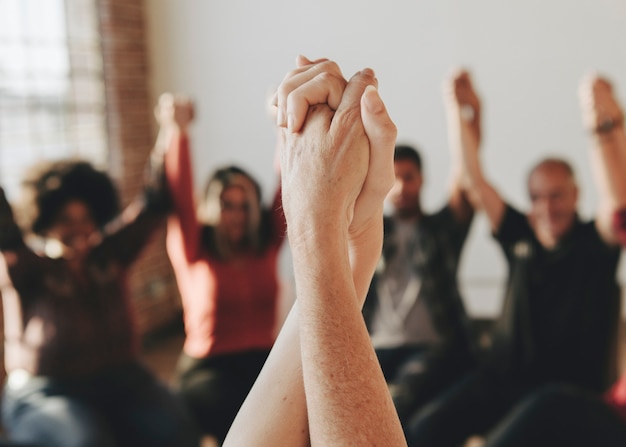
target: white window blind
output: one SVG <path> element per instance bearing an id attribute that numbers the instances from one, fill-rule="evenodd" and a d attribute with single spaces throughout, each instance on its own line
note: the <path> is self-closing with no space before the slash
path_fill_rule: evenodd
<path id="1" fill-rule="evenodd" d="M 86 159 L 101 167 L 106 164 L 107 152 L 103 66 L 95 0 L 0 0 L 0 181 L 10 199 L 16 198 L 23 170 L 38 160 L 74 157 Z"/>

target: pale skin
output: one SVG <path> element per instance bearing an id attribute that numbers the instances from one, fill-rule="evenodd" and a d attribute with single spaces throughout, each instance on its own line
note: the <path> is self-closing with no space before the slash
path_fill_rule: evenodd
<path id="1" fill-rule="evenodd" d="M 596 129 L 605 119 L 613 119 L 622 122 L 606 133 L 592 133 L 591 142 L 591 158 L 594 171 L 594 176 L 601 200 L 599 206 L 596 222 L 600 233 L 605 240 L 613 244 L 618 241 L 612 226 L 612 218 L 615 211 L 626 208 L 626 134 L 623 126 L 623 111 L 616 97 L 613 87 L 607 79 L 597 75 L 589 75 L 580 83 L 579 96 L 585 129 Z"/>
<path id="2" fill-rule="evenodd" d="M 281 162 L 284 206 L 294 261 L 294 271 L 298 298 L 257 381 L 233 424 L 224 446 L 248 446 L 407 445 L 361 315 L 361 306 L 381 250 L 383 200 L 394 180 L 393 155 L 396 131 L 376 90 L 377 82 L 372 71 L 365 68 L 346 83 L 337 64 L 324 60 L 313 61 L 300 57 L 296 69 L 286 76 L 276 96 L 278 124 L 281 128 Z"/>
<path id="3" fill-rule="evenodd" d="M 480 135 L 480 113 L 467 113 L 467 108 L 480 111 L 480 101 L 467 71 L 459 71 L 452 76 L 448 83 L 446 98 L 451 139 L 456 142 L 462 155 L 466 181 L 471 192 L 470 197 L 477 207 L 484 209 L 490 223 L 492 231 L 497 232 L 502 222 L 506 206 L 504 201 L 498 192 L 485 177 L 480 164 L 478 151 Z M 560 163 L 551 161 L 540 164 L 532 170 L 528 178 L 528 189 L 531 200 L 531 208 L 528 214 L 529 222 L 541 244 L 548 249 L 553 248 L 569 232 L 575 221 L 579 192 L 574 178 Z M 623 127 L 619 126 L 607 135 L 593 137 L 594 147 L 592 153 L 595 163 L 594 175 L 599 185 L 601 204 L 596 216 L 596 223 L 600 236 L 609 244 L 616 244 L 616 239 L 611 223 L 614 213 L 626 204 L 626 182 L 623 174 L 626 170 L 626 140 L 623 136 Z M 591 77 L 581 85 L 581 104 L 586 125 L 590 128 L 596 127 L 608 114 L 621 113 L 608 82 L 602 78 Z"/>
<path id="4" fill-rule="evenodd" d="M 84 266 L 84 260 L 94 246 L 101 241 L 102 236 L 87 204 L 79 200 L 70 200 L 59 209 L 53 224 L 43 233 L 47 239 L 56 241 L 60 244 L 61 256 L 67 260 L 73 271 L 81 273 Z M 154 152 L 162 154 L 166 147 L 166 142 L 172 132 L 184 130 L 193 117 L 193 110 L 188 102 L 183 101 L 184 107 L 175 107 L 175 102 L 173 95 L 163 95 L 160 99 L 159 104 L 155 110 L 155 114 L 161 124 L 161 128 Z M 130 214 L 135 213 L 135 207 L 132 205 L 123 212 Z"/>

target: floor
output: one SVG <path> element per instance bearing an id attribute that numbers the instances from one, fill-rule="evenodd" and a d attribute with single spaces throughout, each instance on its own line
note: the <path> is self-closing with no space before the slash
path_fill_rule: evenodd
<path id="1" fill-rule="evenodd" d="M 184 332 L 181 326 L 172 326 L 152 335 L 145 340 L 142 352 L 142 358 L 146 365 L 165 383 L 172 386 L 178 357 L 181 352 L 184 340 Z M 212 437 L 206 436 L 201 441 L 201 447 L 218 447 L 218 443 Z"/>

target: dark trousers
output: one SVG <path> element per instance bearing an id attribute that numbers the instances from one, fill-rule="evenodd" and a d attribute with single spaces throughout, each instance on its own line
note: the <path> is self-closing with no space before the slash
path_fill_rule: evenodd
<path id="1" fill-rule="evenodd" d="M 626 447 L 626 422 L 596 395 L 569 387 L 559 386 L 550 386 L 535 392 L 516 407 L 498 426 L 489 437 L 485 447 L 554 447 L 558 446 L 577 447 Z"/>
<path id="2" fill-rule="evenodd" d="M 235 417 L 256 379 L 269 353 L 269 350 L 254 350 L 230 354 L 219 355 L 201 359 L 191 357 L 183 353 L 180 358 L 177 368 L 177 378 L 179 393 L 191 411 L 202 432 L 216 437 L 222 443 Z"/>
<path id="3" fill-rule="evenodd" d="M 415 346 L 404 346 L 395 348 L 377 349 L 376 353 L 386 380 L 402 425 L 406 427 L 411 418 L 416 414 L 429 402 L 461 378 L 474 365 L 470 355 L 465 352 L 447 350 L 425 345 L 417 345 Z"/>
<path id="4" fill-rule="evenodd" d="M 489 372 L 481 369 L 467 375 L 437 398 L 424 407 L 408 424 L 405 430 L 409 446 L 424 447 L 455 447 L 461 445 L 472 435 L 483 435 L 491 429 L 532 389 L 529 384 L 511 377 Z"/>

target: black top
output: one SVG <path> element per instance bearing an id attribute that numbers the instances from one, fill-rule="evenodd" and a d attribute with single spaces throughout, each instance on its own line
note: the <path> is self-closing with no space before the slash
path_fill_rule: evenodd
<path id="1" fill-rule="evenodd" d="M 495 237 L 504 251 L 509 267 L 509 273 L 503 310 L 495 329 L 492 365 L 535 383 L 566 382 L 596 391 L 604 390 L 616 373 L 611 368 L 615 359 L 616 333 L 619 319 L 620 295 L 616 275 L 620 252 L 619 248 L 607 245 L 601 238 L 593 221 L 583 223 L 577 219 L 568 234 L 553 249 L 546 249 L 538 241 L 525 215 L 507 206 L 502 223 Z"/>

